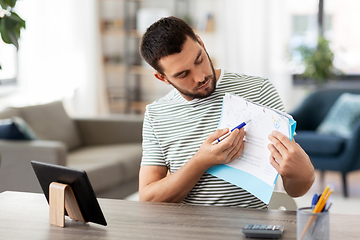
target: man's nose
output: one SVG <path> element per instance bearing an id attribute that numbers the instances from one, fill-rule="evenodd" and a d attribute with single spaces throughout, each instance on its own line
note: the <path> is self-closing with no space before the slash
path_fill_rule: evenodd
<path id="1" fill-rule="evenodd" d="M 194 81 L 197 82 L 203 82 L 205 79 L 205 74 L 201 69 L 197 69 L 195 72 L 194 77 Z"/>

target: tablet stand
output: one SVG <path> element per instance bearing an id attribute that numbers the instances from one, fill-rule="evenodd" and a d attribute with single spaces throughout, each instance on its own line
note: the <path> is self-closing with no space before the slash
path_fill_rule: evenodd
<path id="1" fill-rule="evenodd" d="M 71 220 L 72 219 L 86 223 L 83 217 L 76 199 L 72 189 L 69 185 L 55 182 L 52 182 L 49 187 L 49 209 L 50 207 L 49 216 L 50 224 L 55 225 L 61 227 L 65 227 L 65 208 Z"/>

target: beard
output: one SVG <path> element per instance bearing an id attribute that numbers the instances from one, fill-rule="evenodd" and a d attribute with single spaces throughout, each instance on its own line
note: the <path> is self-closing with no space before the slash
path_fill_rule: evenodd
<path id="1" fill-rule="evenodd" d="M 209 96 L 215 91 L 216 87 L 216 76 L 214 68 L 210 58 L 207 52 L 206 53 L 211 66 L 212 74 L 207 76 L 206 76 L 202 82 L 198 83 L 198 86 L 191 91 L 185 90 L 174 84 L 168 80 L 169 83 L 182 94 L 188 97 L 194 98 L 201 99 L 205 98 Z M 210 81 L 210 83 L 208 87 L 207 86 L 208 91 L 204 93 L 197 93 L 196 91 L 204 85 L 207 84 L 208 81 Z"/>

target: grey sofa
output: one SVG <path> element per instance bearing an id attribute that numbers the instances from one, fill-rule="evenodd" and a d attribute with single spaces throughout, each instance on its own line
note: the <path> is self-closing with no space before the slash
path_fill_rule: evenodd
<path id="1" fill-rule="evenodd" d="M 123 198 L 138 190 L 138 175 L 142 153 L 141 141 L 142 121 L 142 116 L 121 116 L 102 118 L 84 118 L 73 119 L 68 116 L 61 101 L 51 103 L 17 108 L 8 108 L 0 112 L 0 119 L 7 119 L 15 117 L 21 117 L 37 136 L 38 140 L 8 140 L 0 139 L 0 154 L 1 158 L 0 177 L 0 192 L 8 190 L 32 192 L 42 192 L 30 163 L 33 160 L 82 169 L 86 171 L 97 197 Z"/>

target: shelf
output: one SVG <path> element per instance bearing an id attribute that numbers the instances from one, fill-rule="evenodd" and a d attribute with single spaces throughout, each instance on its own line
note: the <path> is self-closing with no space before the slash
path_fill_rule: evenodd
<path id="1" fill-rule="evenodd" d="M 118 73 L 122 73 L 122 74 L 126 72 L 126 68 L 124 64 L 109 63 L 105 63 L 104 66 L 106 72 Z"/>
<path id="2" fill-rule="evenodd" d="M 154 70 L 148 67 L 140 66 L 132 66 L 131 68 L 131 72 L 132 74 L 147 75 L 152 75 L 154 74 Z"/>
<path id="3" fill-rule="evenodd" d="M 113 102 L 109 101 L 109 109 L 111 113 L 122 113 L 126 112 L 127 105 L 125 101 L 117 102 Z"/>
<path id="4" fill-rule="evenodd" d="M 126 36 L 126 32 L 122 29 L 118 28 L 109 28 L 107 29 L 103 29 L 101 32 L 103 36 L 109 36 L 120 37 L 124 37 Z"/>
<path id="5" fill-rule="evenodd" d="M 119 73 L 126 73 L 127 68 L 126 67 L 124 64 L 109 63 L 105 63 L 104 66 L 106 72 Z M 128 72 L 132 74 L 145 75 L 153 75 L 154 71 L 154 70 L 148 67 L 142 66 L 131 66 L 130 68 L 130 72 Z"/>
<path id="6" fill-rule="evenodd" d="M 134 110 L 138 112 L 144 113 L 146 109 L 146 105 L 150 104 L 148 103 L 150 102 L 131 102 L 131 106 L 130 106 L 132 110 Z"/>
<path id="7" fill-rule="evenodd" d="M 133 30 L 127 31 L 121 28 L 118 28 L 114 27 L 112 28 L 107 28 L 102 30 L 102 35 L 104 36 L 121 37 L 142 38 L 141 37 L 143 36 L 137 30 Z"/>
<path id="8" fill-rule="evenodd" d="M 102 59 L 104 78 L 104 87 L 107 95 L 109 110 L 112 113 L 144 113 L 145 107 L 148 103 L 144 101 L 148 95 L 143 95 L 143 90 L 150 91 L 156 91 L 156 89 L 150 89 L 146 88 L 145 81 L 152 77 L 153 79 L 154 70 L 146 64 L 142 65 L 143 61 L 139 53 L 139 43 L 143 34 L 137 30 L 137 13 L 142 8 L 149 8 L 149 4 L 143 4 L 140 2 L 162 2 L 158 0 L 99 0 L 99 18 L 98 20 L 100 33 L 99 34 L 102 48 Z M 177 2 L 186 2 L 189 0 L 176 0 L 167 7 L 176 8 L 173 12 L 177 13 L 178 8 Z"/>
<path id="9" fill-rule="evenodd" d="M 147 102 L 131 102 L 130 109 L 130 113 L 144 114 L 142 113 L 144 113 L 146 109 L 146 105 L 150 104 Z M 127 107 L 126 102 L 122 101 L 124 102 L 110 102 L 109 105 L 111 114 L 112 113 L 123 113 L 125 112 Z"/>

